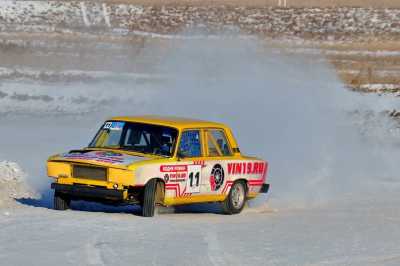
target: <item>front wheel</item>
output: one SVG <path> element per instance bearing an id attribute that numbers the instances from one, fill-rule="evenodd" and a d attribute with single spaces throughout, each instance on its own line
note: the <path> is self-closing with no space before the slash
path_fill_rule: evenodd
<path id="1" fill-rule="evenodd" d="M 156 196 L 157 180 L 155 179 L 151 179 L 146 185 L 144 189 L 144 193 L 142 202 L 141 207 L 142 205 L 142 216 L 145 217 L 153 217 L 155 213 L 156 201 Z"/>
<path id="2" fill-rule="evenodd" d="M 223 203 L 222 201 L 222 207 L 225 214 L 236 214 L 241 212 L 245 205 L 246 199 L 246 186 L 244 182 L 240 181 L 234 183 L 227 197 Z"/>
<path id="3" fill-rule="evenodd" d="M 71 200 L 68 198 L 69 197 L 58 192 L 55 192 L 54 197 L 54 209 L 57 210 L 66 210 L 70 208 L 70 204 Z"/>

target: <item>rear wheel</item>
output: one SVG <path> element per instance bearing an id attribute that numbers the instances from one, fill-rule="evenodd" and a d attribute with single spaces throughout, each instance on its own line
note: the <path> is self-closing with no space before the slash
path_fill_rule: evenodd
<path id="1" fill-rule="evenodd" d="M 155 213 L 156 201 L 156 194 L 157 180 L 155 179 L 151 179 L 146 185 L 144 189 L 144 193 L 142 203 L 142 216 L 145 217 L 153 217 Z"/>
<path id="2" fill-rule="evenodd" d="M 223 203 L 222 202 L 222 207 L 225 214 L 236 214 L 241 212 L 245 205 L 246 199 L 246 186 L 244 182 L 243 181 L 239 181 L 234 183 L 227 197 Z"/>
<path id="3" fill-rule="evenodd" d="M 54 209 L 57 210 L 66 210 L 70 208 L 70 203 L 71 201 L 67 195 L 64 195 L 56 191 L 54 195 Z"/>

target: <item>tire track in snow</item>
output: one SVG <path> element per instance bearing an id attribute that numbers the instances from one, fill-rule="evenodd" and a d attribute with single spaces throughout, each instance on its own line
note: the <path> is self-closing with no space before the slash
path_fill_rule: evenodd
<path id="1" fill-rule="evenodd" d="M 84 253 L 86 258 L 86 265 L 94 265 L 98 266 L 111 265 L 124 265 L 120 258 L 120 256 L 115 250 L 112 243 L 108 240 L 104 240 L 104 234 L 99 237 L 95 237 L 88 241 L 85 245 Z M 94 234 L 98 234 L 95 231 Z"/>
<path id="2" fill-rule="evenodd" d="M 229 265 L 235 265 L 231 263 L 230 262 L 230 257 L 225 254 L 224 249 L 221 245 L 221 244 L 218 238 L 216 229 L 214 228 L 210 228 L 204 237 L 204 240 L 207 244 L 207 255 L 211 263 L 216 266 Z"/>
<path id="3" fill-rule="evenodd" d="M 106 266 L 105 262 L 103 258 L 102 250 L 101 246 L 107 244 L 103 242 L 98 242 L 96 238 L 94 238 L 94 239 L 86 243 L 85 248 L 86 257 L 87 261 L 86 265 Z"/>

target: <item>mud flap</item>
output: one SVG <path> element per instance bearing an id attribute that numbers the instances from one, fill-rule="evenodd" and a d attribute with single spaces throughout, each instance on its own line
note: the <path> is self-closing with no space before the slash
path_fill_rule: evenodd
<path id="1" fill-rule="evenodd" d="M 263 184 L 260 190 L 260 193 L 268 193 L 270 186 L 270 184 Z"/>

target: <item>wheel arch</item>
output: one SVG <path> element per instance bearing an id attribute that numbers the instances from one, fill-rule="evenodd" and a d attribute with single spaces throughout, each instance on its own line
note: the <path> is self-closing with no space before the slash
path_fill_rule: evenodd
<path id="1" fill-rule="evenodd" d="M 233 214 L 240 213 L 244 207 L 246 203 L 248 192 L 248 182 L 246 179 L 242 178 L 237 178 L 239 179 L 231 180 L 233 181 L 231 186 L 229 189 L 225 199 L 222 203 L 222 208 L 224 213 L 227 214 Z M 243 203 L 240 208 L 235 208 L 233 205 L 232 199 L 231 196 L 232 187 L 238 183 L 242 183 L 244 186 L 244 196 Z"/>
<path id="2" fill-rule="evenodd" d="M 156 203 L 160 204 L 164 204 L 165 196 L 165 180 L 159 177 L 153 177 L 155 178 L 151 178 L 146 182 L 145 187 L 151 180 L 155 180 L 157 181 L 156 190 L 156 194 L 157 198 L 156 199 Z"/>
<path id="3" fill-rule="evenodd" d="M 244 183 L 245 187 L 246 198 L 249 192 L 249 189 L 248 180 L 244 178 L 239 178 L 234 180 L 233 181 L 232 186 L 229 188 L 228 193 L 228 195 L 233 185 L 234 184 L 238 182 L 240 182 Z"/>

